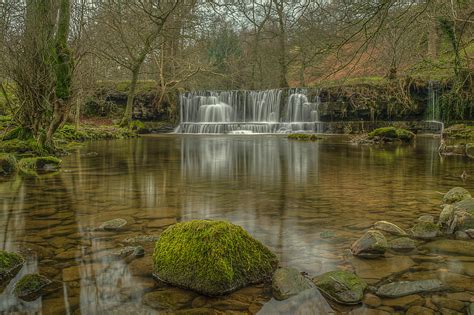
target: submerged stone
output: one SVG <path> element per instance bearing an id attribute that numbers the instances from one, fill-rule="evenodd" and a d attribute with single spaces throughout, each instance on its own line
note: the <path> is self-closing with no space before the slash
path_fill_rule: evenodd
<path id="1" fill-rule="evenodd" d="M 178 223 L 168 228 L 161 234 L 160 238 L 156 243 L 153 257 L 154 263 L 154 275 L 162 281 L 173 285 L 190 289 L 206 295 L 214 296 L 225 294 L 240 288 L 271 278 L 278 264 L 276 256 L 262 244 L 241 227 L 224 221 L 196 220 L 187 222 Z"/>
<path id="2" fill-rule="evenodd" d="M 428 250 L 433 253 L 453 254 L 457 255 L 470 256 L 474 256 L 474 241 L 453 240 L 445 239 L 441 240 L 434 241 L 426 244 L 421 248 Z"/>
<path id="3" fill-rule="evenodd" d="M 16 159 L 13 154 L 0 153 L 0 175 L 9 175 L 15 172 L 17 168 L 17 163 Z"/>
<path id="4" fill-rule="evenodd" d="M 439 231 L 439 229 L 438 225 L 434 224 L 435 223 L 421 221 L 416 224 L 411 230 L 412 234 L 415 238 L 426 239 L 430 239 L 434 238 L 438 235 Z"/>
<path id="5" fill-rule="evenodd" d="M 396 225 L 390 222 L 384 221 L 379 221 L 374 224 L 374 228 L 377 230 L 383 231 L 395 235 L 404 236 L 408 234 L 402 229 Z"/>
<path id="6" fill-rule="evenodd" d="M 372 230 L 365 233 L 362 237 L 352 244 L 351 249 L 352 255 L 356 256 L 368 258 L 374 258 L 378 257 L 383 256 L 388 246 L 387 241 L 384 235 L 377 231 Z"/>
<path id="7" fill-rule="evenodd" d="M 443 202 L 450 204 L 452 204 L 461 201 L 465 199 L 471 198 L 471 194 L 465 188 L 459 187 L 454 187 L 445 194 L 443 198 Z"/>
<path id="8" fill-rule="evenodd" d="M 401 237 L 391 240 L 389 243 L 390 248 L 397 251 L 408 251 L 413 250 L 416 246 L 415 247 L 415 242 L 411 239 L 407 237 Z"/>
<path id="9" fill-rule="evenodd" d="M 18 283 L 15 284 L 14 292 L 17 297 L 23 300 L 27 301 L 31 301 L 35 300 L 39 297 L 44 294 L 43 289 L 52 283 L 50 280 L 43 276 L 38 274 L 27 274 L 20 279 Z"/>
<path id="10" fill-rule="evenodd" d="M 43 173 L 48 173 L 55 172 L 59 170 L 61 164 L 61 160 L 55 157 L 49 156 L 45 156 L 47 157 L 42 157 L 24 158 L 19 161 L 18 166 L 22 173 L 29 175 L 37 175 Z"/>
<path id="11" fill-rule="evenodd" d="M 25 261 L 23 257 L 18 254 L 0 250 L 0 287 L 5 287 L 12 278 L 19 272 Z"/>
<path id="12" fill-rule="evenodd" d="M 418 293 L 439 291 L 444 288 L 443 283 L 437 279 L 427 279 L 429 280 L 409 281 L 405 281 L 395 282 L 383 285 L 379 287 L 376 293 L 378 296 L 392 298 L 396 298 L 414 294 Z"/>
<path id="13" fill-rule="evenodd" d="M 360 303 L 364 296 L 364 292 L 368 285 L 363 280 L 353 273 L 345 271 L 331 271 L 314 278 L 313 281 L 321 292 L 326 296 L 336 302 L 343 304 L 351 305 Z"/>
<path id="14" fill-rule="evenodd" d="M 299 272 L 293 268 L 281 268 L 277 269 L 273 276 L 272 281 L 272 292 L 275 299 L 280 300 L 284 300 L 298 294 L 303 291 L 314 287 L 315 285 L 310 280 L 306 278 Z"/>
<path id="15" fill-rule="evenodd" d="M 100 225 L 99 228 L 101 230 L 110 231 L 114 231 L 122 229 L 127 223 L 128 222 L 124 219 L 120 218 L 116 218 L 105 222 Z"/>

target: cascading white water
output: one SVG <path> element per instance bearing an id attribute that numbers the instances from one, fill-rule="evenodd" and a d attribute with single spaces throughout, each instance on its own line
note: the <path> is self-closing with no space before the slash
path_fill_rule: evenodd
<path id="1" fill-rule="evenodd" d="M 319 97 L 313 102 L 309 101 L 305 90 L 290 90 L 285 107 L 282 114 L 282 90 L 278 89 L 273 90 L 251 91 L 225 91 L 191 92 L 180 94 L 181 122 L 175 132 L 180 133 L 229 133 L 233 134 L 256 133 L 271 133 L 301 131 L 320 131 L 319 112 Z"/>

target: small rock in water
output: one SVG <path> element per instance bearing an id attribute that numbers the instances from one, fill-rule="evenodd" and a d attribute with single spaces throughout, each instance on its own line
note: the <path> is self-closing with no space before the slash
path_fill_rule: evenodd
<path id="1" fill-rule="evenodd" d="M 377 230 L 383 231 L 395 235 L 404 236 L 408 234 L 402 229 L 396 225 L 390 222 L 384 221 L 379 221 L 374 224 L 374 228 Z"/>
<path id="2" fill-rule="evenodd" d="M 144 248 L 141 246 L 126 246 L 117 251 L 113 252 L 113 256 L 118 258 L 135 257 L 143 257 L 145 253 Z"/>
<path id="3" fill-rule="evenodd" d="M 470 315 L 474 315 L 474 303 L 470 303 L 469 307 L 468 308 L 468 314 Z"/>
<path id="4" fill-rule="evenodd" d="M 466 234 L 471 238 L 474 238 L 474 229 L 467 229 L 469 230 L 465 230 Z"/>
<path id="5" fill-rule="evenodd" d="M 455 234 L 455 238 L 458 240 L 469 240 L 471 237 L 464 231 L 456 231 Z"/>
<path id="6" fill-rule="evenodd" d="M 419 222 L 411 229 L 412 233 L 415 238 L 426 239 L 430 239 L 434 238 L 438 235 L 439 231 L 439 227 L 436 224 L 428 222 Z"/>
<path id="7" fill-rule="evenodd" d="M 466 199 L 471 198 L 471 194 L 465 189 L 461 187 L 454 187 L 445 194 L 443 198 L 443 202 L 450 204 L 458 202 Z"/>
<path id="8" fill-rule="evenodd" d="M 110 231 L 114 231 L 122 229 L 127 223 L 128 222 L 124 219 L 120 218 L 116 218 L 105 222 L 100 225 L 99 228 L 101 230 Z"/>
<path id="9" fill-rule="evenodd" d="M 351 305 L 360 303 L 362 301 L 367 284 L 363 280 L 353 273 L 345 271 L 331 271 L 314 278 L 313 281 L 321 292 L 329 298 L 339 303 L 344 304 Z"/>
<path id="10" fill-rule="evenodd" d="M 371 230 L 366 232 L 362 237 L 352 244 L 351 249 L 352 255 L 356 256 L 368 258 L 374 258 L 378 257 L 383 256 L 388 246 L 387 241 L 384 235 L 377 231 Z"/>
<path id="11" fill-rule="evenodd" d="M 306 278 L 299 272 L 293 268 L 279 268 L 274 274 L 272 280 L 272 292 L 275 299 L 280 300 L 284 300 L 298 294 L 303 291 L 314 287 L 315 285 L 310 280 Z"/>
<path id="12" fill-rule="evenodd" d="M 159 238 L 159 236 L 149 235 L 141 235 L 134 237 L 130 237 L 126 239 L 123 241 L 124 243 L 135 244 L 139 243 L 156 242 Z"/>
<path id="13" fill-rule="evenodd" d="M 52 281 L 41 275 L 37 274 L 27 274 L 20 279 L 15 285 L 14 292 L 17 297 L 23 300 L 28 301 L 33 301 L 40 297 L 40 296 L 44 294 L 43 289 L 52 283 Z"/>
<path id="14" fill-rule="evenodd" d="M 435 221 L 434 217 L 431 215 L 422 215 L 424 216 L 420 216 L 417 220 L 420 222 L 425 222 L 434 223 Z"/>
<path id="15" fill-rule="evenodd" d="M 391 249 L 399 251 L 408 251 L 413 250 L 416 246 L 415 247 L 415 242 L 411 239 L 407 237 L 399 237 L 401 238 L 397 238 L 390 241 L 389 245 Z"/>
<path id="16" fill-rule="evenodd" d="M 437 279 L 428 279 L 430 280 L 409 281 L 405 281 L 395 282 L 383 285 L 377 290 L 376 294 L 381 297 L 396 298 L 414 294 L 418 293 L 439 291 L 443 289 L 443 283 Z"/>

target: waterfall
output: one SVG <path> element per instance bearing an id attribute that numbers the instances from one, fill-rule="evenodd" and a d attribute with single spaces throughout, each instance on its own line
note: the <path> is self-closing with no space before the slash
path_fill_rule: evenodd
<path id="1" fill-rule="evenodd" d="M 441 112 L 439 104 L 439 91 L 440 87 L 438 82 L 429 80 L 428 91 L 428 98 L 427 102 L 428 102 L 426 111 L 425 116 L 425 120 L 439 122 L 441 119 Z"/>
<path id="2" fill-rule="evenodd" d="M 279 89 L 251 91 L 203 91 L 182 93 L 179 97 L 180 103 L 180 124 L 175 132 L 180 133 L 225 133 L 236 134 L 259 133 L 277 133 L 299 131 L 315 131 L 320 132 L 322 124 L 319 120 L 319 95 L 312 101 L 308 99 L 307 91 L 299 89 L 290 90 L 284 107 L 282 103 L 283 90 Z"/>

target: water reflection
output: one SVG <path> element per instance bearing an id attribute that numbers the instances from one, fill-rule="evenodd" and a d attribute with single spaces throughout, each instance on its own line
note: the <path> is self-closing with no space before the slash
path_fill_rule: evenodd
<path id="1" fill-rule="evenodd" d="M 345 256 L 350 243 L 375 221 L 383 219 L 392 221 L 407 229 L 420 214 L 439 214 L 439 193 L 460 185 L 474 191 L 473 180 L 462 181 L 458 176 L 464 171 L 474 175 L 474 165 L 461 157 L 439 158 L 437 139 L 421 138 L 412 146 L 365 147 L 349 145 L 346 139 L 331 139 L 315 142 L 290 141 L 283 137 L 273 136 L 250 137 L 246 136 L 174 136 L 153 136 L 130 140 L 91 143 L 79 152 L 65 158 L 63 171 L 57 175 L 41 178 L 14 177 L 0 182 L 0 241 L 3 249 L 23 252 L 28 258 L 27 265 L 17 277 L 30 272 L 39 272 L 64 283 L 63 288 L 43 299 L 28 303 L 18 301 L 12 294 L 12 282 L 0 297 L 0 312 L 27 311 L 31 313 L 47 310 L 61 314 L 79 312 L 86 314 L 127 311 L 141 313 L 152 312 L 140 303 L 143 293 L 153 289 L 150 260 L 153 244 L 146 248 L 148 256 L 128 264 L 110 254 L 124 245 L 123 239 L 139 235 L 157 235 L 168 225 L 177 221 L 198 218 L 226 219 L 241 225 L 276 252 L 283 263 L 315 275 L 338 266 L 346 268 Z M 101 233 L 94 230 L 100 223 L 114 218 L 125 218 L 129 223 L 128 228 L 118 233 Z M 459 269 L 459 265 L 453 264 L 447 268 Z M 84 155 L 95 151 L 98 155 Z"/>

